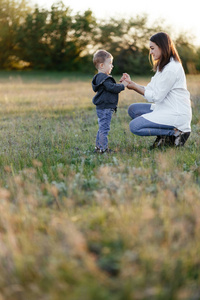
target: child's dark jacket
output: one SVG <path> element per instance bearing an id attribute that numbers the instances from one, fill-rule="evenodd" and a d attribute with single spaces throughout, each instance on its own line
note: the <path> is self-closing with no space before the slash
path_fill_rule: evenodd
<path id="1" fill-rule="evenodd" d="M 118 95 L 121 91 L 125 89 L 124 85 L 122 84 L 117 84 L 113 77 L 106 74 L 100 72 L 93 77 L 92 83 L 92 87 L 94 91 L 96 94 L 93 98 L 93 103 L 100 109 L 113 108 L 114 110 L 117 106 L 118 102 Z"/>

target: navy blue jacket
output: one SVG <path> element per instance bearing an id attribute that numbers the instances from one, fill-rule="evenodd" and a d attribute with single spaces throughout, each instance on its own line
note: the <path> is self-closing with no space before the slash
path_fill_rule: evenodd
<path id="1" fill-rule="evenodd" d="M 117 84 L 113 77 L 104 73 L 100 72 L 93 77 L 92 83 L 92 87 L 94 91 L 96 94 L 93 98 L 93 104 L 95 104 L 97 108 L 103 109 L 107 108 L 111 108 L 115 109 L 117 107 L 118 101 L 118 95 L 121 91 L 125 89 L 124 85 L 122 84 Z"/>

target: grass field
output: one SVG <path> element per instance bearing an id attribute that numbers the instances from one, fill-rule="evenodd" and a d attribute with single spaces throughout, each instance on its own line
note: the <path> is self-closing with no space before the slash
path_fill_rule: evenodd
<path id="1" fill-rule="evenodd" d="M 187 76 L 188 88 L 191 94 L 193 110 L 192 133 L 184 148 L 156 150 L 150 151 L 149 148 L 155 137 L 143 138 L 132 135 L 129 130 L 129 118 L 126 111 L 130 103 L 143 101 L 143 98 L 128 90 L 121 93 L 118 113 L 113 117 L 109 139 L 109 146 L 117 153 L 100 155 L 93 153 L 98 125 L 94 106 L 91 102 L 93 95 L 91 87 L 91 77 L 87 77 L 62 73 L 24 73 L 0 72 L 0 239 L 0 300 L 166 300 L 200 300 L 200 141 L 199 137 L 200 121 L 200 76 Z M 147 84 L 148 78 L 138 78 L 139 84 Z"/>

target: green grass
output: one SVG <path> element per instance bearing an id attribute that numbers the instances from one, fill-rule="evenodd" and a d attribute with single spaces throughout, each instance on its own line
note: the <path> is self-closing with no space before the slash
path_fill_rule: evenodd
<path id="1" fill-rule="evenodd" d="M 176 299 L 185 300 L 200 299 L 200 161 L 200 143 L 199 139 L 200 119 L 200 95 L 199 76 L 188 76 L 187 80 L 193 107 L 192 133 L 184 148 L 178 149 L 171 148 L 150 151 L 149 146 L 153 143 L 154 137 L 144 138 L 132 135 L 129 130 L 128 105 L 134 102 L 143 101 L 143 98 L 128 90 L 120 94 L 120 103 L 118 113 L 113 117 L 109 139 L 109 146 L 117 152 L 113 154 L 98 155 L 93 153 L 95 138 L 98 127 L 95 110 L 92 102 L 91 78 L 80 75 L 63 73 L 44 73 L 0 72 L 0 239 L 0 299 L 17 300 L 47 300 L 133 300 L 138 299 L 167 300 Z M 138 83 L 145 84 L 149 82 L 147 78 L 138 78 Z"/>

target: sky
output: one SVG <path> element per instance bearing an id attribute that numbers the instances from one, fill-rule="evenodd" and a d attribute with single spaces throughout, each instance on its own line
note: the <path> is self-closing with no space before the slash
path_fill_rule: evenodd
<path id="1" fill-rule="evenodd" d="M 192 43 L 200 47 L 200 24 L 199 19 L 200 17 L 198 0 L 191 0 L 187 1 L 179 0 L 135 0 L 122 1 L 96 0 L 61 0 L 66 6 L 71 8 L 73 13 L 82 12 L 88 9 L 91 9 L 97 19 L 107 19 L 111 17 L 126 18 L 134 17 L 137 15 L 142 15 L 147 14 L 150 24 L 154 24 L 152 22 L 160 20 L 165 26 L 170 26 L 175 35 L 180 32 L 187 33 L 187 35 L 196 37 L 192 41 Z M 55 0 L 33 0 L 29 1 L 34 5 L 37 4 L 41 8 L 50 8 L 53 3 L 58 2 Z"/>

